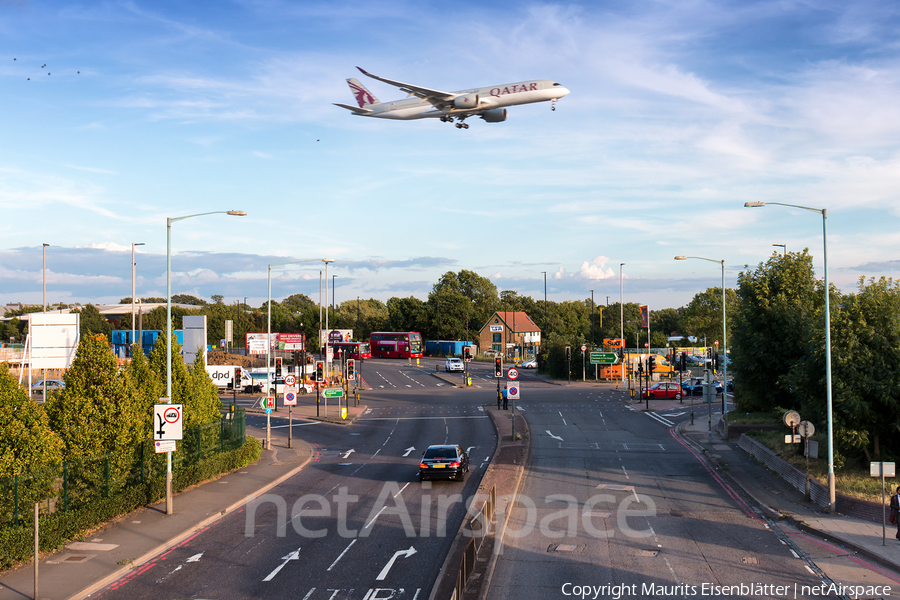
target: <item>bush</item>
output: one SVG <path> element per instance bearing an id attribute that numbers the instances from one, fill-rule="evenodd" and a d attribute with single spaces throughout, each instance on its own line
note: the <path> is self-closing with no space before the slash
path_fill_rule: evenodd
<path id="1" fill-rule="evenodd" d="M 151 479 L 141 484 L 126 488 L 108 498 L 101 498 L 90 504 L 74 509 L 40 516 L 40 552 L 56 551 L 72 540 L 116 517 L 130 512 L 142 506 L 156 502 L 165 497 L 165 476 Z M 174 473 L 173 488 L 179 491 L 207 480 L 243 467 L 258 460 L 262 448 L 257 438 L 249 437 L 243 446 L 231 451 L 217 454 Z M 33 520 L 30 512 L 19 519 L 24 522 L 18 527 L 8 526 L 0 528 L 0 570 L 8 569 L 33 557 Z"/>

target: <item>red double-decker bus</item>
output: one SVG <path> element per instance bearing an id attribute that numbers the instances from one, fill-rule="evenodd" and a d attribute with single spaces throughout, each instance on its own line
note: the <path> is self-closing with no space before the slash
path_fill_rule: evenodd
<path id="1" fill-rule="evenodd" d="M 371 335 L 371 352 L 373 357 L 380 358 L 417 358 L 423 356 L 423 345 L 421 333 L 415 332 L 373 332 Z"/>
<path id="2" fill-rule="evenodd" d="M 334 348 L 335 353 L 340 351 L 343 359 L 351 358 L 354 359 L 367 359 L 371 358 L 370 344 L 365 342 L 336 342 L 328 344 Z"/>

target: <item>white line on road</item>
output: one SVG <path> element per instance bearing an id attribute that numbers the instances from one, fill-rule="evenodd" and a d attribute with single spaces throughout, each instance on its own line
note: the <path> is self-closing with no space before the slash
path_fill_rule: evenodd
<path id="1" fill-rule="evenodd" d="M 299 555 L 300 547 L 297 550 L 287 555 L 282 559 L 284 562 L 273 570 L 267 577 L 262 580 L 265 582 L 271 581 L 289 561 L 294 560 L 299 560 Z"/>
<path id="2" fill-rule="evenodd" d="M 326 570 L 329 571 L 334 567 L 337 563 L 346 553 L 350 548 L 357 540 L 355 539 L 350 542 L 350 543 L 344 550 L 336 559 Z"/>
<path id="3" fill-rule="evenodd" d="M 409 549 L 405 550 L 396 551 L 392 557 L 379 574 L 376 579 L 379 581 L 384 580 L 397 558 L 401 556 L 407 558 L 417 553 L 417 552 L 412 545 Z"/>
<path id="4" fill-rule="evenodd" d="M 376 514 L 368 524 L 364 526 L 364 529 L 369 528 L 386 508 L 386 506 L 385 506 Z"/>
<path id="5" fill-rule="evenodd" d="M 630 479 L 624 466 L 622 466 L 622 469 L 625 475 L 625 477 L 626 479 Z"/>
<path id="6" fill-rule="evenodd" d="M 546 430 L 546 433 L 551 437 L 557 440 L 562 441 L 563 441 L 563 438 L 555 435 L 550 432 L 550 430 Z"/>
<path id="7" fill-rule="evenodd" d="M 656 413 L 647 412 L 646 415 L 655 420 L 665 425 L 670 427 L 675 424 L 671 421 L 655 414 Z"/>
<path id="8" fill-rule="evenodd" d="M 402 493 L 405 488 L 409 485 L 409 482 L 407 482 L 397 493 L 393 495 L 393 498 L 395 498 Z"/>

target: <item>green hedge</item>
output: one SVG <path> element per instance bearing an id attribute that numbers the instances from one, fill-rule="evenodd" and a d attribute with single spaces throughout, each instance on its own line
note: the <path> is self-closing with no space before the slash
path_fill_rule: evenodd
<path id="1" fill-rule="evenodd" d="M 89 506 L 40 516 L 40 549 L 42 553 L 57 551 L 72 540 L 106 522 L 141 507 L 165 499 L 165 477 L 158 477 L 141 484 L 126 488 L 108 498 L 101 499 Z M 241 468 L 258 460 L 262 446 L 256 438 L 248 437 L 244 445 L 234 450 L 214 455 L 176 472 L 173 481 L 174 490 L 179 491 L 225 473 Z M 19 519 L 24 523 L 18 527 L 8 526 L 0 528 L 0 571 L 33 559 L 34 521 L 28 518 L 34 513 L 30 512 Z"/>

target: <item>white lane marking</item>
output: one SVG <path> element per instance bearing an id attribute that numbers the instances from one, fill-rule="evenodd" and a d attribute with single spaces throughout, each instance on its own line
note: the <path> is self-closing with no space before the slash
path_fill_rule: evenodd
<path id="1" fill-rule="evenodd" d="M 411 452 L 415 450 L 415 447 L 408 447 L 405 452 L 402 456 L 404 457 L 408 457 Z"/>
<path id="2" fill-rule="evenodd" d="M 794 557 L 799 559 L 800 558 L 798 554 L 792 549 L 789 549 L 789 550 Z"/>
<path id="3" fill-rule="evenodd" d="M 356 449 L 351 449 L 347 451 L 346 451 L 342 458 L 347 459 L 345 458 L 349 458 L 350 454 L 356 451 L 354 450 Z"/>
<path id="4" fill-rule="evenodd" d="M 417 553 L 417 552 L 412 545 L 409 549 L 405 550 L 396 551 L 392 557 L 379 574 L 376 579 L 379 581 L 384 580 L 397 558 L 401 556 L 407 558 Z"/>
<path id="5" fill-rule="evenodd" d="M 296 427 L 319 424 L 321 422 L 306 422 L 302 423 L 293 423 L 293 427 Z M 290 423 L 284 425 L 274 425 L 269 428 L 273 429 L 291 427 Z"/>
<path id="6" fill-rule="evenodd" d="M 655 414 L 656 413 L 650 413 L 646 413 L 646 415 L 655 420 L 665 425 L 670 427 L 675 424 L 671 421 Z"/>
<path id="7" fill-rule="evenodd" d="M 199 561 L 203 554 L 203 552 L 201 552 L 190 557 L 185 561 L 186 563 L 197 562 Z"/>
<path id="8" fill-rule="evenodd" d="M 385 506 L 371 519 L 369 523 L 364 526 L 364 529 L 369 528 L 386 508 L 386 506 Z"/>
<path id="9" fill-rule="evenodd" d="M 265 582 L 271 581 L 289 561 L 294 560 L 299 560 L 299 555 L 300 547 L 297 550 L 287 555 L 282 559 L 284 562 L 273 570 L 267 577 L 262 580 Z"/>
<path id="10" fill-rule="evenodd" d="M 358 539 L 353 539 L 350 543 L 344 550 L 336 559 L 326 570 L 330 571 L 346 553 L 350 548 Z"/>
<path id="11" fill-rule="evenodd" d="M 555 435 L 550 432 L 550 430 L 546 430 L 546 433 L 551 437 L 557 440 L 562 441 L 563 441 L 563 438 Z"/>
<path id="12" fill-rule="evenodd" d="M 380 448 L 369 458 L 374 458 L 380 451 L 381 450 Z"/>
<path id="13" fill-rule="evenodd" d="M 314 591 L 315 593 L 316 588 L 314 587 L 308 592 L 306 596 L 304 596 L 303 600 L 308 600 L 313 593 Z"/>
<path id="14" fill-rule="evenodd" d="M 567 423 L 565 419 L 563 419 L 564 426 L 565 425 L 567 425 Z"/>
<path id="15" fill-rule="evenodd" d="M 409 484 L 409 482 L 407 482 L 397 493 L 393 495 L 393 498 L 395 498 L 400 495 L 403 491 Z"/>
<path id="16" fill-rule="evenodd" d="M 630 479 L 624 466 L 622 466 L 622 469 L 625 475 L 626 479 Z M 620 459 L 621 461 L 621 456 Z"/>

